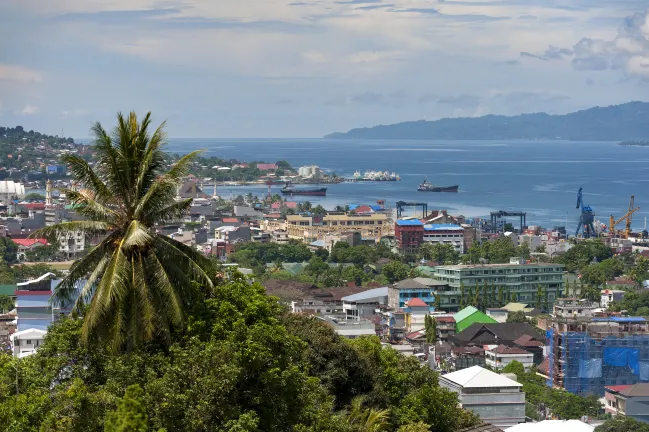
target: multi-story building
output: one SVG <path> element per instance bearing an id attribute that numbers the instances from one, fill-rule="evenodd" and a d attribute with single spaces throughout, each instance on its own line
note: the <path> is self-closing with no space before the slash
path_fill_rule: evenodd
<path id="1" fill-rule="evenodd" d="M 631 417 L 637 420 L 645 423 L 649 423 L 649 410 L 646 409 L 649 404 L 649 383 L 640 383 L 633 385 L 628 385 L 607 386 L 605 389 L 605 410 L 607 414 Z"/>
<path id="2" fill-rule="evenodd" d="M 479 415 L 482 420 L 501 428 L 506 428 L 525 422 L 525 394 L 522 390 L 522 384 L 506 377 L 478 366 L 474 366 L 469 368 L 456 371 L 439 377 L 439 383 L 441 387 L 448 389 L 458 394 L 458 398 L 462 407 Z"/>
<path id="3" fill-rule="evenodd" d="M 622 290 L 606 289 L 601 291 L 600 306 L 605 309 L 608 309 L 609 305 L 614 302 L 622 301 L 626 292 Z"/>
<path id="4" fill-rule="evenodd" d="M 534 355 L 526 350 L 516 347 L 509 347 L 504 345 L 500 345 L 490 350 L 486 351 L 486 365 L 495 370 L 502 370 L 509 364 L 514 361 L 518 361 L 526 368 L 532 367 L 534 363 L 533 359 Z"/>
<path id="5" fill-rule="evenodd" d="M 370 214 L 328 214 L 324 216 L 290 215 L 287 216 L 287 229 L 289 238 L 301 240 L 308 243 L 318 240 L 324 240 L 325 236 L 340 234 L 351 231 L 359 232 L 364 239 L 367 238 L 377 241 L 384 235 L 392 233 L 392 228 L 389 223 L 388 215 L 381 213 L 372 213 Z"/>
<path id="6" fill-rule="evenodd" d="M 556 317 L 592 317 L 595 310 L 599 308 L 599 304 L 585 300 L 570 298 L 561 298 L 556 301 L 553 308 L 553 315 Z"/>
<path id="7" fill-rule="evenodd" d="M 529 264 L 522 260 L 512 259 L 509 264 L 489 264 L 436 266 L 435 278 L 448 286 L 440 289 L 435 293 L 441 296 L 441 308 L 448 310 L 459 310 L 461 286 L 468 288 L 477 285 L 482 286 L 486 285 L 490 287 L 494 285 L 496 290 L 502 287 L 505 291 L 515 295 L 521 301 L 535 301 L 537 297 L 538 286 L 547 291 L 548 304 L 553 304 L 555 300 L 560 297 L 563 290 L 563 265 L 542 263 Z"/>
<path id="8" fill-rule="evenodd" d="M 395 226 L 394 228 L 397 245 L 398 250 L 403 253 L 416 253 L 419 249 L 424 240 L 424 223 L 416 219 L 408 220 L 400 219 L 395 222 Z"/>
<path id="9" fill-rule="evenodd" d="M 461 226 L 450 224 L 424 224 L 423 242 L 428 243 L 449 245 L 453 246 L 454 250 L 460 254 L 464 253 L 464 230 Z"/>

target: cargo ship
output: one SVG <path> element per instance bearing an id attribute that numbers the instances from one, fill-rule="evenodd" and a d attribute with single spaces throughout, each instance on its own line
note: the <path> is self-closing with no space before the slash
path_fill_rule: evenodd
<path id="1" fill-rule="evenodd" d="M 281 193 L 285 195 L 297 195 L 318 196 L 326 196 L 327 188 L 296 188 L 289 183 L 285 183 L 287 184 L 281 189 Z"/>
<path id="2" fill-rule="evenodd" d="M 444 186 L 434 185 L 426 180 L 421 184 L 420 184 L 417 190 L 425 192 L 458 192 L 459 187 L 458 185 L 448 186 Z"/>

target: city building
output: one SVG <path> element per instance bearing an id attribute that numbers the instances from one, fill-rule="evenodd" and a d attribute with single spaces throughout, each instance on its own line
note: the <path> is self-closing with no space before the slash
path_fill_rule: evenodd
<path id="1" fill-rule="evenodd" d="M 394 230 L 398 249 L 401 253 L 416 253 L 423 242 L 424 236 L 424 224 L 420 220 L 414 219 L 400 219 L 395 222 Z"/>
<path id="2" fill-rule="evenodd" d="M 609 386 L 605 387 L 605 413 L 613 415 L 621 415 L 633 418 L 644 423 L 649 423 L 649 383 L 638 383 L 633 385 L 625 385 Z"/>
<path id="3" fill-rule="evenodd" d="M 448 341 L 449 336 L 455 334 L 455 319 L 451 316 L 434 316 L 435 322 L 436 320 L 437 337 L 439 341 Z"/>
<path id="4" fill-rule="evenodd" d="M 621 290 L 609 289 L 601 290 L 600 305 L 603 309 L 608 309 L 608 308 L 612 302 L 618 302 L 624 300 L 625 291 Z"/>
<path id="5" fill-rule="evenodd" d="M 364 319 L 350 321 L 341 317 L 333 316 L 317 316 L 317 318 L 325 322 L 331 326 L 338 335 L 350 339 L 354 339 L 363 336 L 376 336 L 376 329 L 375 325 L 372 321 Z"/>
<path id="6" fill-rule="evenodd" d="M 502 370 L 509 364 L 514 361 L 517 361 L 523 364 L 526 369 L 534 365 L 533 354 L 521 348 L 515 347 L 510 347 L 503 345 L 498 345 L 497 347 L 486 351 L 486 365 L 496 370 Z"/>
<path id="7" fill-rule="evenodd" d="M 38 328 L 31 328 L 16 332 L 11 337 L 14 357 L 18 358 L 22 358 L 35 353 L 38 348 L 42 345 L 45 337 L 46 331 Z"/>
<path id="8" fill-rule="evenodd" d="M 390 234 L 392 229 L 389 223 L 388 215 L 381 213 L 374 213 L 370 214 L 328 214 L 324 216 L 302 215 L 287 215 L 287 229 L 289 238 L 296 239 L 309 243 L 318 240 L 324 240 L 325 236 L 345 233 L 350 231 L 359 232 L 363 239 L 372 239 L 376 242 L 384 235 Z"/>
<path id="9" fill-rule="evenodd" d="M 388 305 L 394 309 L 403 308 L 410 299 L 418 298 L 430 306 L 434 306 L 435 298 L 434 290 L 445 286 L 445 284 L 434 279 L 430 278 L 415 278 L 413 279 L 407 279 L 400 281 L 389 287 L 388 294 Z"/>
<path id="10" fill-rule="evenodd" d="M 549 327 L 546 332 L 548 356 L 548 375 L 547 384 L 552 387 L 564 389 L 569 392 L 581 395 L 591 395 L 604 396 L 606 386 L 626 385 L 649 381 L 649 326 L 646 319 L 641 317 L 616 317 L 594 318 L 578 317 L 556 317 L 549 322 Z"/>
<path id="11" fill-rule="evenodd" d="M 502 428 L 510 427 L 525 422 L 525 394 L 522 390 L 522 384 L 504 376 L 475 365 L 469 368 L 439 376 L 439 385 L 458 394 L 458 398 L 462 407 L 478 414 L 483 421 Z"/>
<path id="12" fill-rule="evenodd" d="M 592 432 L 595 430 L 595 426 L 586 423 L 580 420 L 542 420 L 544 421 L 536 422 L 522 423 L 507 429 L 507 432 L 549 432 L 547 431 L 556 432 Z"/>
<path id="13" fill-rule="evenodd" d="M 545 336 L 541 334 L 530 323 L 501 323 L 489 324 L 475 323 L 464 330 L 448 337 L 449 341 L 457 346 L 488 345 L 498 345 L 515 346 L 515 342 L 522 336 L 527 335 L 538 341 L 545 340 Z"/>
<path id="14" fill-rule="evenodd" d="M 467 307 L 456 313 L 454 317 L 456 324 L 456 332 L 458 333 L 462 331 L 470 326 L 475 323 L 481 323 L 485 324 L 496 323 L 497 321 L 480 311 L 476 308 L 472 306 L 467 306 Z"/>
<path id="15" fill-rule="evenodd" d="M 435 278 L 449 286 L 436 292 L 441 298 L 441 307 L 446 310 L 458 310 L 460 299 L 460 286 L 472 287 L 478 284 L 482 286 L 495 286 L 496 290 L 502 287 L 505 291 L 516 295 L 520 301 L 535 301 L 539 286 L 548 293 L 548 303 L 553 304 L 556 298 L 560 297 L 563 290 L 563 265 L 557 264 L 535 263 L 527 263 L 523 260 L 512 258 L 509 264 L 489 264 L 436 266 Z"/>
<path id="16" fill-rule="evenodd" d="M 506 322 L 509 312 L 507 309 L 501 308 L 487 308 L 486 311 L 486 315 L 493 319 L 497 322 L 502 323 Z"/>
<path id="17" fill-rule="evenodd" d="M 450 224 L 424 224 L 423 241 L 425 243 L 451 245 L 455 251 L 461 254 L 464 253 L 464 230 L 461 226 Z"/>
<path id="18" fill-rule="evenodd" d="M 553 309 L 553 315 L 556 317 L 571 317 L 575 316 L 582 317 L 592 317 L 595 310 L 600 308 L 599 304 L 587 300 L 572 298 L 561 298 L 556 300 Z"/>
<path id="19" fill-rule="evenodd" d="M 425 328 L 425 317 L 430 313 L 433 308 L 426 303 L 420 298 L 412 298 L 406 302 L 405 306 L 404 311 L 410 314 L 409 329 L 411 331 L 416 331 L 421 330 Z"/>
<path id="20" fill-rule="evenodd" d="M 347 320 L 359 320 L 362 318 L 370 318 L 374 315 L 376 310 L 382 305 L 387 305 L 388 301 L 388 287 L 382 287 L 364 291 L 341 298 L 342 302 L 342 308 L 346 315 Z"/>

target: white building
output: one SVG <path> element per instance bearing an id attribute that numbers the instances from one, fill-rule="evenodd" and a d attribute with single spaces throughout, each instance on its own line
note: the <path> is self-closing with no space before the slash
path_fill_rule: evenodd
<path id="1" fill-rule="evenodd" d="M 85 250 L 86 242 L 86 237 L 85 232 L 77 230 L 78 231 L 58 235 L 58 241 L 60 246 L 59 251 L 64 254 L 68 258 L 72 258 Z"/>
<path id="2" fill-rule="evenodd" d="M 514 347 L 509 347 L 504 345 L 500 345 L 490 350 L 486 351 L 486 365 L 496 370 L 502 370 L 509 364 L 514 361 L 522 363 L 525 368 L 529 368 L 534 364 L 533 359 L 533 354 L 520 348 Z"/>
<path id="3" fill-rule="evenodd" d="M 556 432 L 592 432 L 595 430 L 595 426 L 585 423 L 580 420 L 545 420 L 540 422 L 533 422 L 520 424 L 508 429 L 507 432 L 545 432 L 549 431 Z"/>
<path id="4" fill-rule="evenodd" d="M 626 291 L 620 290 L 616 290 L 606 289 L 601 291 L 600 306 L 603 308 L 608 309 L 609 305 L 613 302 L 617 302 L 623 300 Z"/>
<path id="5" fill-rule="evenodd" d="M 527 244 L 530 251 L 535 251 L 539 246 L 543 245 L 542 236 L 536 235 L 524 234 L 518 237 L 518 245 Z"/>
<path id="6" fill-rule="evenodd" d="M 426 243 L 437 244 L 435 243 L 451 245 L 460 254 L 464 253 L 464 228 L 458 225 L 448 224 L 426 224 L 424 227 L 423 241 Z"/>
<path id="7" fill-rule="evenodd" d="M 501 428 L 506 428 L 525 422 L 525 393 L 521 392 L 522 384 L 504 376 L 478 366 L 475 366 L 439 376 L 439 382 L 441 386 L 457 393 L 462 407 L 480 415 L 482 420 Z"/>
<path id="8" fill-rule="evenodd" d="M 11 337 L 12 339 L 13 351 L 14 357 L 21 358 L 25 357 L 34 353 L 43 343 L 46 331 L 39 329 L 32 328 L 14 333 Z"/>
<path id="9" fill-rule="evenodd" d="M 358 321 L 363 318 L 368 318 L 374 315 L 376 310 L 381 305 L 386 305 L 388 302 L 388 287 L 382 287 L 365 291 L 341 298 L 343 311 L 345 312 L 347 320 L 354 320 Z"/>
<path id="10" fill-rule="evenodd" d="M 304 166 L 299 168 L 298 171 L 299 176 L 303 177 L 304 178 L 319 178 L 321 174 L 321 171 L 319 167 L 315 165 L 311 165 L 313 166 Z"/>
<path id="11" fill-rule="evenodd" d="M 21 200 L 25 198 L 25 186 L 21 183 L 17 183 L 13 181 L 9 180 L 0 181 L 0 201 L 8 206 L 15 200 Z"/>

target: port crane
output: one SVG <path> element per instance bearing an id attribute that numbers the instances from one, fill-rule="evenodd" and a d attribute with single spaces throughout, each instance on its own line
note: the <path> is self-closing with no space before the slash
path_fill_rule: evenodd
<path id="1" fill-rule="evenodd" d="M 627 239 L 631 232 L 632 215 L 640 209 L 639 207 L 635 207 L 634 199 L 634 195 L 631 195 L 629 206 L 627 213 L 623 216 L 616 220 L 615 220 L 613 215 L 610 216 L 609 227 L 609 233 L 614 236 L 615 232 L 615 226 L 622 222 L 622 221 L 626 220 L 626 225 L 624 231 L 620 231 L 623 238 Z"/>
<path id="2" fill-rule="evenodd" d="M 597 235 L 594 228 L 594 220 L 595 214 L 591 206 L 584 204 L 582 192 L 583 188 L 579 188 L 576 208 L 581 210 L 580 220 L 575 234 L 577 237 L 582 229 L 584 238 L 596 237 Z"/>

